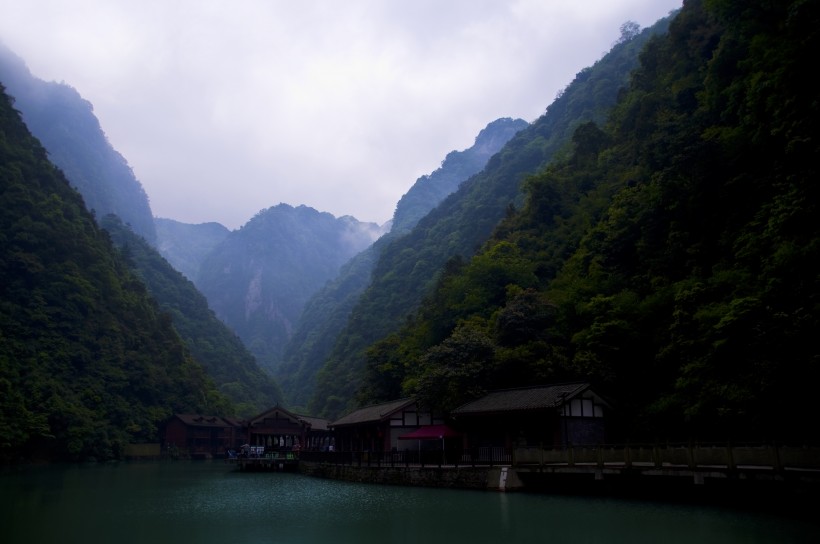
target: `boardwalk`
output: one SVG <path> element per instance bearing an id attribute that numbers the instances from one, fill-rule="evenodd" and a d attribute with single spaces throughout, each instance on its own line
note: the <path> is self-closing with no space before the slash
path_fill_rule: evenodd
<path id="1" fill-rule="evenodd" d="M 553 485 L 557 483 L 573 485 L 599 481 L 663 484 L 671 482 L 683 482 L 701 485 L 709 481 L 801 482 L 810 485 L 820 485 L 820 448 L 805 446 L 742 445 L 597 445 L 549 449 L 525 447 L 507 451 L 502 448 L 484 448 L 470 452 L 424 451 L 362 452 L 302 452 L 302 459 L 311 463 L 365 469 L 372 475 L 375 470 L 433 468 L 452 471 L 468 468 L 487 468 L 490 479 L 498 477 L 498 481 L 487 481 L 487 488 L 507 489 Z"/>
<path id="2" fill-rule="evenodd" d="M 626 445 L 604 446 L 582 446 L 559 449 L 519 448 L 515 450 L 512 465 L 523 478 L 528 473 L 535 473 L 559 475 L 588 475 L 597 480 L 629 476 L 632 481 L 639 477 L 688 478 L 695 484 L 703 484 L 708 480 L 748 480 L 771 481 L 799 480 L 820 485 L 820 448 L 805 446 L 747 445 L 664 445 Z"/>
<path id="3" fill-rule="evenodd" d="M 299 458 L 294 452 L 272 452 L 264 454 L 243 456 L 230 457 L 226 460 L 242 471 L 294 471 L 298 470 Z"/>

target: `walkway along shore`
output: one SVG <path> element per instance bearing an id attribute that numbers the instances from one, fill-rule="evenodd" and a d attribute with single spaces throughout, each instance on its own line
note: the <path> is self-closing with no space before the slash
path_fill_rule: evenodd
<path id="1" fill-rule="evenodd" d="M 603 445 L 599 446 L 577 446 L 559 449 L 517 448 L 509 454 L 479 455 L 466 453 L 455 459 L 441 451 L 413 452 L 301 452 L 298 471 L 311 476 L 368 483 L 508 491 L 540 491 L 564 493 L 679 497 L 723 495 L 753 497 L 816 497 L 820 487 L 820 448 L 764 445 L 693 446 L 689 445 Z"/>

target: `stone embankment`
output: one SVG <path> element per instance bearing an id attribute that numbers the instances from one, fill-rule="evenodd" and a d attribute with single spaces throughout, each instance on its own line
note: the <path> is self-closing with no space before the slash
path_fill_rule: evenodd
<path id="1" fill-rule="evenodd" d="M 299 471 L 304 474 L 317 477 L 364 483 L 484 490 L 496 490 L 503 491 L 521 488 L 521 483 L 514 470 L 505 466 L 483 467 L 461 466 L 425 466 L 404 466 L 388 467 L 340 465 L 302 461 L 299 466 Z"/>

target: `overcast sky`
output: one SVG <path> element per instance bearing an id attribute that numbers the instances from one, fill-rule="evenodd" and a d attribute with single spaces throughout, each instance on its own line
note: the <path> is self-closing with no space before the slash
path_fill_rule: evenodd
<path id="1" fill-rule="evenodd" d="M 232 229 L 243 225 L 258 211 L 281 202 L 382 223 L 391 218 L 396 203 L 418 177 L 436 169 L 449 151 L 468 148 L 484 125 L 501 116 L 535 120 L 579 71 L 599 59 L 619 37 L 621 24 L 630 20 L 647 27 L 681 5 L 681 0 L 303 0 L 0 0 L 0 40 L 21 57 L 37 78 L 65 82 L 90 101 L 111 143 L 128 161 L 149 196 L 154 215 L 191 223 L 217 221 Z"/>

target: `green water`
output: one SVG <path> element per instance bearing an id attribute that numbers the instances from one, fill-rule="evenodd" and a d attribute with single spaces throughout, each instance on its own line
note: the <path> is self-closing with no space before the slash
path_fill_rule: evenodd
<path id="1" fill-rule="evenodd" d="M 218 543 L 222 544 L 291 543 L 365 544 L 370 543 L 565 543 L 761 543 L 820 542 L 820 527 L 809 521 L 727 509 L 612 499 L 380 486 L 339 482 L 283 473 L 241 473 L 220 462 L 154 462 L 99 466 L 39 467 L 0 475 L 0 543 Z"/>

